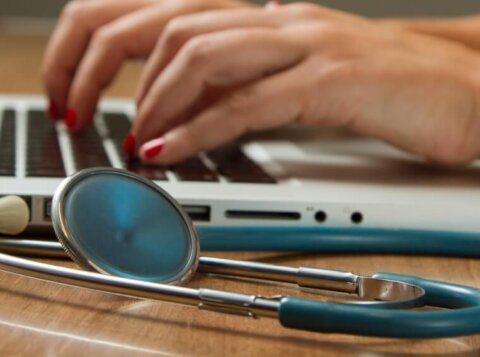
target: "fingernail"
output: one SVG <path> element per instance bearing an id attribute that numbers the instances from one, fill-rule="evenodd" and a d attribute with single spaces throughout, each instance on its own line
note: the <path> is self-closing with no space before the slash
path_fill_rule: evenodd
<path id="1" fill-rule="evenodd" d="M 282 1 L 280 0 L 271 0 L 266 3 L 264 7 L 267 9 L 272 9 L 280 7 L 282 5 Z"/>
<path id="2" fill-rule="evenodd" d="M 64 120 L 66 125 L 69 129 L 73 129 L 75 127 L 76 123 L 76 112 L 74 109 L 70 108 L 68 108 L 65 115 Z"/>
<path id="3" fill-rule="evenodd" d="M 146 143 L 142 146 L 142 151 L 146 158 L 152 158 L 158 155 L 163 149 L 165 144 L 165 140 L 163 138 L 160 138 L 153 140 Z"/>
<path id="4" fill-rule="evenodd" d="M 53 100 L 49 100 L 48 110 L 48 114 L 50 118 L 55 120 L 59 118 L 59 112 L 58 107 L 54 101 Z"/>
<path id="5" fill-rule="evenodd" d="M 135 152 L 135 138 L 132 133 L 128 133 L 123 143 L 122 148 L 126 156 L 127 155 L 129 157 L 133 157 Z"/>

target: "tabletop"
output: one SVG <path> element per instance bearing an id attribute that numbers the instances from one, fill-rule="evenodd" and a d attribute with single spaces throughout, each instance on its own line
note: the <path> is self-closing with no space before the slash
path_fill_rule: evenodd
<path id="1" fill-rule="evenodd" d="M 46 282 L 1 272 L 0 277 L 0 355 L 62 355 L 66 356 L 89 355 L 122 356 L 151 355 L 191 355 L 208 356 L 245 355 L 288 355 L 292 356 L 315 355 L 341 356 L 348 355 L 377 356 L 381 355 L 394 356 L 406 354 L 447 354 L 480 355 L 480 336 L 443 339 L 388 339 L 304 332 L 284 328 L 274 319 L 252 319 L 240 316 L 227 315 L 161 302 L 140 300 Z M 279 253 L 237 253 L 225 252 L 212 254 L 218 257 L 253 260 L 295 266 L 312 266 L 349 271 L 370 275 L 378 271 L 390 271 L 450 281 L 480 287 L 480 260 L 460 258 L 388 255 L 342 255 Z M 13 94 L 41 94 L 39 68 L 47 36 L 16 34 L 0 29 L 0 93 Z M 230 279 L 214 278 L 198 274 L 187 286 L 219 289 L 256 294 L 299 294 L 291 288 Z M 134 93 L 136 82 L 141 69 L 141 62 L 126 64 L 114 84 L 105 93 L 109 96 L 131 97 Z M 54 264 L 75 267 L 69 260 L 44 260 Z"/>

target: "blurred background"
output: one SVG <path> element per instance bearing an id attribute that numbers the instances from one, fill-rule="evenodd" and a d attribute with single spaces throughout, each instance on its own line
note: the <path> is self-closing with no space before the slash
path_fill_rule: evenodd
<path id="1" fill-rule="evenodd" d="M 372 17 L 391 16 L 425 16 L 429 17 L 436 16 L 453 16 L 478 13 L 480 10 L 480 0 L 373 0 L 318 0 L 310 2 L 316 2 L 331 7 L 345 10 Z M 66 0 L 23 0 L 19 1 L 7 0 L 0 0 L 0 16 L 37 17 L 46 19 L 56 17 Z M 265 1 L 256 0 L 255 3 L 264 3 Z"/>

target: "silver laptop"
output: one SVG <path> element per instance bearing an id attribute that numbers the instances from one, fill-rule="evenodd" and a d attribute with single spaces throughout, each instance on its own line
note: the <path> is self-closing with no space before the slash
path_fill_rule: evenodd
<path id="1" fill-rule="evenodd" d="M 126 100 L 104 100 L 101 104 L 93 127 L 80 135 L 70 135 L 61 122 L 53 122 L 45 117 L 45 99 L 41 97 L 1 95 L 0 100 L 0 196 L 12 194 L 24 197 L 31 209 L 31 219 L 28 232 L 51 232 L 50 211 L 52 195 L 63 178 L 83 168 L 98 166 L 110 166 L 127 169 L 154 180 L 178 200 L 199 227 L 281 227 L 374 228 L 429 230 L 480 231 L 480 161 L 469 166 L 450 169 L 435 167 L 378 141 L 359 137 L 343 131 L 300 127 L 290 127 L 245 137 L 238 142 L 169 167 L 153 167 L 126 160 L 120 149 L 134 114 L 134 103 Z"/>

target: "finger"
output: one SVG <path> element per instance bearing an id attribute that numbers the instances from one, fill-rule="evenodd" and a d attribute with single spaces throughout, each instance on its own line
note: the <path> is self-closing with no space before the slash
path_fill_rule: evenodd
<path id="1" fill-rule="evenodd" d="M 304 88 L 298 80 L 296 70 L 292 69 L 243 87 L 188 122 L 175 128 L 161 137 L 145 143 L 140 149 L 140 158 L 146 162 L 165 165 L 180 161 L 203 151 L 212 149 L 233 140 L 248 131 L 266 129 L 276 127 L 289 122 L 301 116 L 303 108 Z"/>
<path id="2" fill-rule="evenodd" d="M 216 11 L 212 11 L 180 17 L 171 21 L 163 32 L 155 49 L 143 70 L 137 91 L 137 105 L 140 106 L 154 81 L 187 41 L 196 36 L 231 29 L 254 27 L 277 28 L 281 26 L 296 25 L 300 20 L 304 24 L 309 21 L 317 21 L 337 16 L 332 11 L 312 5 L 304 4 L 294 4 L 282 7 L 275 5 L 274 12 L 265 10 L 272 10 L 271 7 L 265 8 L 252 8 Z"/>
<path id="3" fill-rule="evenodd" d="M 60 18 L 58 25 L 53 34 L 45 52 L 42 68 L 43 80 L 46 92 L 57 110 L 59 116 L 63 116 L 64 113 L 70 85 L 77 67 L 88 44 L 91 34 L 99 27 L 124 14 L 152 3 L 152 0 L 126 0 L 122 1 L 114 0 L 106 0 L 104 1 L 72 1 L 65 8 Z"/>
<path id="4" fill-rule="evenodd" d="M 101 92 L 114 78 L 126 58 L 145 57 L 150 53 L 159 35 L 170 19 L 186 13 L 201 11 L 205 8 L 213 6 L 211 2 L 197 1 L 182 1 L 184 2 L 161 3 L 157 6 L 152 6 L 138 10 L 106 25 L 95 32 L 85 55 L 75 76 L 68 100 L 69 115 L 67 123 L 70 129 L 80 129 L 88 124 L 92 120 Z"/>
<path id="5" fill-rule="evenodd" d="M 173 59 L 180 49 L 187 41 L 196 36 L 230 29 L 234 29 L 250 27 L 259 27 L 274 28 L 279 26 L 286 21 L 286 12 L 280 16 L 275 16 L 261 8 L 247 8 L 242 9 L 215 11 L 208 11 L 203 13 L 190 15 L 179 17 L 169 22 L 161 36 L 142 73 L 137 91 L 137 104 L 140 105 L 153 82 L 168 64 Z"/>
<path id="6" fill-rule="evenodd" d="M 287 33 L 278 30 L 260 29 L 250 29 L 246 30 L 233 30 L 197 37 L 186 45 L 155 82 L 139 109 L 137 117 L 132 128 L 132 133 L 140 144 L 159 134 L 174 119 L 180 116 L 193 106 L 209 86 L 232 87 L 256 80 L 268 74 L 287 69 L 303 59 L 306 53 L 304 47 L 289 37 Z"/>
<path id="7" fill-rule="evenodd" d="M 74 112 L 74 120 L 67 122 L 70 129 L 80 129 L 87 125 L 92 119 L 102 90 L 110 84 L 124 62 L 128 58 L 139 58 L 146 57 L 151 51 L 159 34 L 167 22 L 179 10 L 176 8 L 161 6 L 154 6 L 138 10 L 109 23 L 98 30 L 94 35 L 74 77 L 68 99 L 68 109 Z"/>

